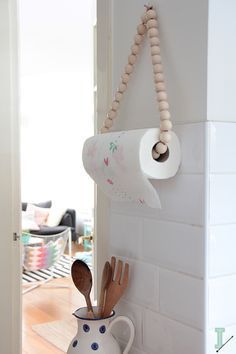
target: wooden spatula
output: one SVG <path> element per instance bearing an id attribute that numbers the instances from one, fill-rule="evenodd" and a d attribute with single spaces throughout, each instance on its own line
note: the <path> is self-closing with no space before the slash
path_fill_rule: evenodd
<path id="1" fill-rule="evenodd" d="M 104 301 L 106 294 L 107 289 L 110 284 L 112 277 L 112 271 L 111 264 L 107 261 L 104 266 L 103 272 L 102 275 L 101 286 L 99 302 L 98 309 L 98 318 L 101 318 L 103 312 L 104 306 Z"/>
<path id="2" fill-rule="evenodd" d="M 128 284 L 129 272 L 129 264 L 125 263 L 124 273 L 122 278 L 123 262 L 119 259 L 116 273 L 114 279 L 112 279 L 106 293 L 106 297 L 105 301 L 104 310 L 102 316 L 104 318 L 109 316 L 112 310 L 117 303 L 120 299 L 124 292 Z M 113 258 L 111 262 L 111 266 L 113 270 L 113 275 L 115 272 L 115 259 Z"/>

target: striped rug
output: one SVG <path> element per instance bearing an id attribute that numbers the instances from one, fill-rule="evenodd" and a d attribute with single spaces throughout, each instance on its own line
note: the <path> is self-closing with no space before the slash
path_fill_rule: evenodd
<path id="1" fill-rule="evenodd" d="M 40 281 L 44 281 L 51 278 L 53 273 L 53 278 L 58 279 L 56 278 L 61 278 L 70 276 L 71 274 L 71 266 L 75 258 L 74 257 L 70 258 L 71 257 L 67 255 L 63 255 L 60 259 L 60 261 L 56 263 L 53 267 L 47 269 L 35 271 L 26 271 L 24 270 L 22 274 L 22 278 L 23 284 L 25 284 Z"/>

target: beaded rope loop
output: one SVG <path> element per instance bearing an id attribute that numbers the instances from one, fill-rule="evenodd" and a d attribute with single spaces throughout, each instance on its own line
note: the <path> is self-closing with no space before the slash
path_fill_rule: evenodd
<path id="1" fill-rule="evenodd" d="M 146 33 L 149 40 L 151 51 L 151 55 L 153 67 L 155 90 L 157 94 L 157 99 L 160 116 L 160 131 L 159 140 L 153 149 L 152 154 L 153 158 L 156 160 L 163 154 L 167 152 L 169 143 L 171 139 L 171 134 L 170 132 L 172 128 L 171 116 L 169 110 L 169 106 L 164 79 L 161 55 L 157 16 L 156 10 L 151 6 L 145 5 L 146 9 L 145 13 L 141 17 L 142 22 L 137 27 L 137 32 L 134 37 L 134 43 L 131 47 L 131 52 L 128 58 L 128 62 L 124 69 L 124 73 L 121 77 L 121 81 L 118 88 L 111 106 L 103 125 L 101 129 L 101 133 L 107 133 L 112 128 L 114 120 L 115 119 L 124 93 L 126 89 L 140 50 L 140 46 L 144 39 Z"/>

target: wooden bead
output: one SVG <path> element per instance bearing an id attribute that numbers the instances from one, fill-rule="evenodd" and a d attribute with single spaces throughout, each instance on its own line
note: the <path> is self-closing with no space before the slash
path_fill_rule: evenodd
<path id="1" fill-rule="evenodd" d="M 142 23 L 145 24 L 146 24 L 147 20 L 146 12 L 145 14 L 141 16 Z"/>
<path id="2" fill-rule="evenodd" d="M 125 92 L 126 88 L 127 90 L 127 85 L 125 83 L 121 83 L 119 86 L 119 92 L 121 92 L 121 93 Z"/>
<path id="3" fill-rule="evenodd" d="M 148 30 L 148 34 L 149 38 L 158 37 L 159 33 L 157 29 L 156 28 L 152 28 Z"/>
<path id="4" fill-rule="evenodd" d="M 163 68 L 162 64 L 156 64 L 153 66 L 153 70 L 155 74 L 158 73 L 163 73 Z"/>
<path id="5" fill-rule="evenodd" d="M 157 92 L 164 91 L 165 91 L 165 84 L 163 82 L 159 82 L 155 84 L 155 88 Z"/>
<path id="6" fill-rule="evenodd" d="M 158 27 L 158 23 L 156 19 L 151 19 L 147 21 L 147 27 L 148 29 L 153 28 L 157 28 Z"/>
<path id="7" fill-rule="evenodd" d="M 170 112 L 168 110 L 164 110 L 160 112 L 160 119 L 163 120 L 167 120 L 171 118 Z"/>
<path id="8" fill-rule="evenodd" d="M 161 56 L 159 55 L 153 55 L 152 58 L 152 63 L 153 65 L 160 64 L 161 64 Z"/>
<path id="9" fill-rule="evenodd" d="M 170 142 L 171 138 L 171 134 L 168 132 L 161 132 L 160 137 L 161 142 L 166 143 L 164 144 L 168 144 Z"/>
<path id="10" fill-rule="evenodd" d="M 152 37 L 150 38 L 149 39 L 151 47 L 152 46 L 160 45 L 160 41 L 158 37 Z"/>
<path id="11" fill-rule="evenodd" d="M 107 118 L 104 123 L 106 128 L 111 128 L 113 126 L 113 122 L 112 119 L 108 118 Z"/>
<path id="12" fill-rule="evenodd" d="M 124 94 L 118 91 L 117 93 L 116 91 L 115 98 L 117 102 L 120 102 L 122 99 L 123 95 Z"/>
<path id="13" fill-rule="evenodd" d="M 136 55 L 132 54 L 130 56 L 129 54 L 128 60 L 129 64 L 134 65 L 136 61 L 136 57 L 137 59 Z"/>
<path id="14" fill-rule="evenodd" d="M 155 73 L 154 78 L 156 83 L 157 82 L 164 82 L 164 75 L 161 73 Z"/>
<path id="15" fill-rule="evenodd" d="M 125 70 L 126 74 L 131 74 L 133 71 L 133 65 L 129 64 L 128 63 L 125 67 Z"/>
<path id="16" fill-rule="evenodd" d="M 139 52 L 139 46 L 137 44 L 133 44 L 135 45 L 132 45 L 131 50 L 132 54 L 137 55 Z"/>
<path id="17" fill-rule="evenodd" d="M 161 142 L 159 142 L 155 147 L 155 151 L 160 154 L 162 154 L 166 152 L 167 150 L 167 146 Z"/>
<path id="18" fill-rule="evenodd" d="M 156 151 L 154 148 L 152 151 L 152 155 L 153 159 L 157 160 L 160 156 L 161 155 L 157 152 Z"/>
<path id="19" fill-rule="evenodd" d="M 152 9 L 151 9 L 146 12 L 146 16 L 148 20 L 151 19 L 156 19 L 157 17 L 156 11 Z"/>
<path id="20" fill-rule="evenodd" d="M 170 120 L 164 120 L 160 122 L 160 129 L 163 131 L 167 131 L 172 129 L 172 124 Z"/>
<path id="21" fill-rule="evenodd" d="M 144 35 L 146 31 L 146 27 L 143 23 L 139 25 L 138 25 L 137 29 L 137 33 L 141 35 Z"/>
<path id="22" fill-rule="evenodd" d="M 134 38 L 134 40 L 135 44 L 139 45 L 139 43 L 140 45 L 144 37 L 142 35 L 138 34 L 136 34 Z"/>
<path id="23" fill-rule="evenodd" d="M 116 100 L 112 102 L 112 110 L 117 111 L 118 110 L 120 105 L 118 101 L 117 102 Z"/>
<path id="24" fill-rule="evenodd" d="M 167 93 L 164 91 L 159 92 L 157 93 L 157 97 L 158 101 L 166 101 L 167 99 Z"/>
<path id="25" fill-rule="evenodd" d="M 167 110 L 169 109 L 169 105 L 167 101 L 163 101 L 159 102 L 159 107 L 160 111 Z"/>
<path id="26" fill-rule="evenodd" d="M 127 73 L 126 73 L 122 75 L 121 80 L 122 78 L 122 83 L 127 84 L 130 78 L 130 75 Z"/>
<path id="27" fill-rule="evenodd" d="M 160 53 L 160 47 L 158 46 L 152 46 L 151 49 L 151 55 L 159 55 Z"/>
<path id="28" fill-rule="evenodd" d="M 112 110 L 109 111 L 107 115 L 108 119 L 112 120 L 113 119 L 116 117 L 117 113 L 117 112 L 112 109 Z"/>
<path id="29" fill-rule="evenodd" d="M 109 132 L 109 129 L 104 126 L 101 128 L 101 133 L 105 133 Z"/>

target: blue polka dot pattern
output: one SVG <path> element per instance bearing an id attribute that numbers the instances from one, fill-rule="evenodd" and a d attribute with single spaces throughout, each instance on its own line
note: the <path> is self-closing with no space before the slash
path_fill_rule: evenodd
<path id="1" fill-rule="evenodd" d="M 83 327 L 84 332 L 89 332 L 90 331 L 90 327 L 86 324 L 84 324 Z"/>
<path id="2" fill-rule="evenodd" d="M 94 344 L 93 342 L 91 346 L 92 350 L 98 350 L 99 346 L 98 344 L 94 342 Z"/>
<path id="3" fill-rule="evenodd" d="M 99 328 L 99 332 L 102 334 L 104 334 L 106 332 L 106 328 L 105 325 L 103 325 Z"/>
<path id="4" fill-rule="evenodd" d="M 77 346 L 78 342 L 76 339 L 73 343 L 73 347 L 75 348 Z"/>

